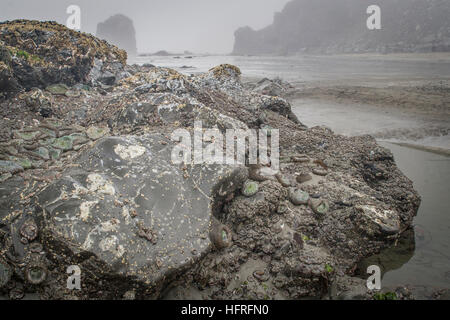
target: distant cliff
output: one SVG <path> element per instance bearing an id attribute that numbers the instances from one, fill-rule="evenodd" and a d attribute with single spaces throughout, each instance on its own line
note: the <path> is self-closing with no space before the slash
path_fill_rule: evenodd
<path id="1" fill-rule="evenodd" d="M 233 53 L 237 55 L 248 55 L 267 54 L 284 55 L 300 53 L 348 53 L 379 52 L 383 53 L 394 52 L 419 52 L 450 51 L 450 1 L 445 0 L 298 0 L 291 0 L 281 12 L 275 14 L 273 24 L 261 30 L 256 31 L 249 27 L 240 28 L 235 33 L 235 43 Z M 365 12 L 370 5 L 378 5 L 381 9 L 381 30 L 371 30 L 367 28 L 366 22 L 370 15 Z"/>
<path id="2" fill-rule="evenodd" d="M 131 19 L 121 14 L 117 14 L 109 18 L 104 22 L 97 24 L 97 30 L 96 35 L 98 38 L 106 40 L 111 43 L 115 45 L 121 49 L 126 50 L 129 56 L 133 56 L 137 55 L 136 34 L 133 22 Z"/>

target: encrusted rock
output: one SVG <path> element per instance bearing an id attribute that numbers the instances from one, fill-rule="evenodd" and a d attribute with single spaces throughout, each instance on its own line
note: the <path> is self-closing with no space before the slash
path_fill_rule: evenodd
<path id="1" fill-rule="evenodd" d="M 82 82 L 88 83 L 91 79 L 91 70 L 94 64 L 94 60 L 102 60 L 99 76 L 105 69 L 110 69 L 117 73 L 122 72 L 126 63 L 127 53 L 115 47 L 88 34 L 77 32 L 54 22 L 45 22 L 22 20 L 0 22 L 0 37 L 4 44 L 4 48 L 9 51 L 14 60 L 9 70 L 11 79 L 4 87 L 10 91 L 14 91 L 16 84 L 28 90 L 33 87 L 44 88 L 50 85 L 60 83 L 71 85 Z M 2 74 L 0 65 L 0 75 Z M 45 72 L 40 71 L 45 68 Z"/>
<path id="2" fill-rule="evenodd" d="M 295 205 L 304 205 L 308 204 L 310 197 L 308 193 L 302 190 L 294 188 L 290 188 L 289 191 L 289 198 L 291 202 Z"/>

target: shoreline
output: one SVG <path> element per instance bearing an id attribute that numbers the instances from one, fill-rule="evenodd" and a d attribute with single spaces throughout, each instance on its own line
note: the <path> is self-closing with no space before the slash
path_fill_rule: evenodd
<path id="1" fill-rule="evenodd" d="M 380 142 L 392 144 L 412 149 L 423 151 L 440 155 L 448 157 L 450 157 L 450 150 L 437 147 L 419 145 L 410 143 L 396 142 L 391 141 L 387 140 L 377 140 Z"/>

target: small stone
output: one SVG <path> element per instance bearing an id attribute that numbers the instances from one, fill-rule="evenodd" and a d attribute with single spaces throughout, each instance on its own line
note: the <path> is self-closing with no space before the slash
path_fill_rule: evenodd
<path id="1" fill-rule="evenodd" d="M 73 149 L 73 142 L 74 138 L 69 136 L 65 136 L 60 138 L 55 139 L 54 144 L 53 142 L 52 147 L 57 148 L 55 149 L 60 149 L 64 151 L 68 151 Z"/>
<path id="2" fill-rule="evenodd" d="M 301 173 L 301 174 L 297 176 L 296 181 L 301 184 L 302 183 L 304 183 L 308 181 L 312 180 L 312 178 L 311 174 L 307 173 Z"/>
<path id="3" fill-rule="evenodd" d="M 14 131 L 14 135 L 19 139 L 22 139 L 26 141 L 30 141 L 35 139 L 40 133 L 39 131 L 27 132 Z"/>
<path id="4" fill-rule="evenodd" d="M 97 140 L 103 137 L 109 133 L 109 129 L 107 128 L 101 128 L 93 126 L 89 128 L 88 128 L 86 132 L 86 133 L 91 140 Z"/>
<path id="5" fill-rule="evenodd" d="M 253 272 L 253 277 L 259 281 L 262 282 L 268 281 L 270 277 L 268 273 L 268 272 L 263 271 L 259 270 L 257 270 Z"/>
<path id="6" fill-rule="evenodd" d="M 86 135 L 82 133 L 74 133 L 69 136 L 70 137 L 73 139 L 73 143 L 76 144 L 84 144 L 88 142 L 89 142 Z"/>
<path id="7" fill-rule="evenodd" d="M 289 198 L 291 202 L 295 205 L 307 205 L 310 198 L 308 193 L 299 189 L 297 189 L 291 188 L 289 191 Z"/>
<path id="8" fill-rule="evenodd" d="M 46 160 L 48 160 L 50 159 L 49 150 L 47 148 L 43 147 L 39 147 L 38 149 L 33 152 L 42 158 Z"/>
<path id="9" fill-rule="evenodd" d="M 321 176 L 325 176 L 329 173 L 328 172 L 326 169 L 316 168 L 311 171 L 316 175 Z"/>
<path id="10" fill-rule="evenodd" d="M 293 162 L 302 163 L 306 163 L 310 162 L 310 160 L 307 156 L 303 156 L 304 155 L 300 156 L 292 156 L 291 159 Z"/>
<path id="11" fill-rule="evenodd" d="M 65 95 L 66 93 L 69 89 L 67 85 L 63 84 L 55 84 L 47 87 L 46 90 L 54 95 Z"/>
<path id="12" fill-rule="evenodd" d="M 249 180 L 247 180 L 244 184 L 242 188 L 242 194 L 247 197 L 250 197 L 254 195 L 258 192 L 259 188 L 259 184 L 257 182 Z"/>

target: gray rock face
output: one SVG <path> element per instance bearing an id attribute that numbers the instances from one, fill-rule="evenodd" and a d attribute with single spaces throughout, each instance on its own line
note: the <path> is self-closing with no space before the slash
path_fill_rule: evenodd
<path id="1" fill-rule="evenodd" d="M 109 18 L 105 21 L 97 25 L 97 29 L 96 36 L 109 42 L 115 45 L 124 50 L 126 50 L 129 56 L 137 56 L 136 34 L 134 26 L 132 20 L 124 15 L 118 14 Z"/>
<path id="2" fill-rule="evenodd" d="M 75 257 L 96 255 L 95 262 L 104 267 L 104 272 L 114 278 L 133 279 L 135 287 L 146 286 L 147 294 L 151 294 L 151 288 L 158 288 L 174 276 L 197 261 L 211 249 L 210 226 L 213 216 L 213 201 L 218 197 L 225 197 L 234 192 L 246 177 L 246 169 L 242 167 L 222 166 L 189 166 L 184 169 L 170 162 L 173 143 L 168 143 L 164 136 L 154 134 L 137 137 L 127 136 L 101 139 L 94 148 L 81 156 L 78 162 L 82 169 L 68 170 L 62 178 L 51 185 L 38 195 L 38 203 L 44 210 L 44 240 L 48 249 L 57 256 L 62 251 L 70 251 L 69 260 L 76 261 Z M 221 188 L 220 196 L 215 193 Z"/>
<path id="3" fill-rule="evenodd" d="M 285 99 L 260 93 L 258 86 L 246 90 L 240 79 L 240 71 L 236 66 L 220 65 L 203 74 L 188 77 L 170 69 L 153 67 L 134 68 L 133 75 L 114 84 L 113 91 L 100 93 L 100 88 L 69 97 L 57 95 L 74 109 L 74 105 L 86 106 L 85 124 L 76 124 L 69 113 L 12 130 L 7 139 L 0 143 L 0 262 L 0 276 L 7 285 L 0 288 L 0 293 L 20 299 L 24 292 L 38 292 L 41 299 L 147 299 L 177 296 L 183 288 L 190 288 L 184 295 L 214 299 L 296 299 L 304 297 L 324 298 L 333 282 L 338 285 L 336 296 L 355 287 L 362 289 L 357 297 L 364 296 L 365 289 L 347 278 L 360 260 L 393 245 L 403 230 L 410 226 L 421 202 L 411 183 L 396 167 L 392 154 L 369 136 L 345 137 L 323 127 L 306 128 L 292 118 L 290 105 Z M 193 135 L 194 122 L 202 119 L 203 128 L 218 128 L 221 133 L 228 128 L 279 130 L 280 173 L 260 165 L 241 166 L 173 164 L 171 158 L 175 143 L 170 137 L 175 130 L 182 129 Z M 70 264 L 79 266 L 82 273 L 82 290 L 67 292 L 67 268 Z M 310 195 L 310 200 L 293 203 L 289 193 L 290 186 Z M 39 90 L 23 95 L 31 103 L 43 104 L 47 99 Z M 309 173 L 310 179 L 300 183 L 297 179 L 301 173 Z M 203 140 L 205 147 L 214 139 Z M 249 178 L 254 182 L 242 187 Z M 36 254 L 44 260 L 35 261 Z M 30 274 L 30 269 L 42 272 Z"/>
<path id="4" fill-rule="evenodd" d="M 375 3 L 369 0 L 344 0 L 340 1 L 326 0 L 293 0 L 287 4 L 283 10 L 275 15 L 273 24 L 263 29 L 255 31 L 249 27 L 239 28 L 235 34 L 235 43 L 233 53 L 238 55 L 245 54 L 255 55 L 260 54 L 277 54 L 281 55 L 303 53 L 379 52 L 383 53 L 396 52 L 417 52 L 450 51 L 450 23 L 448 17 L 450 13 L 450 3 L 445 0 L 433 0 L 429 1 L 415 0 L 380 0 Z M 381 30 L 369 30 L 365 24 L 369 16 L 366 11 L 369 6 L 375 4 L 381 7 Z"/>

